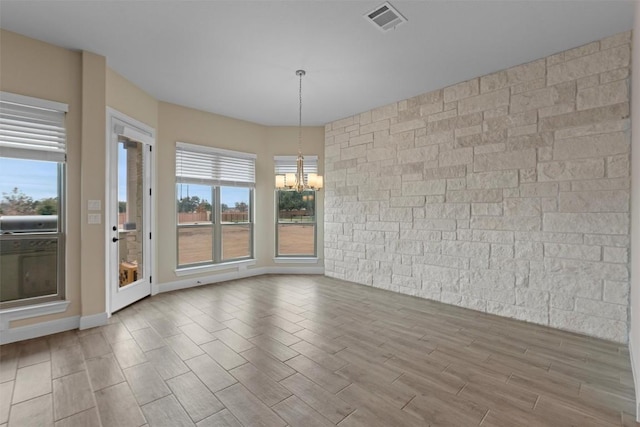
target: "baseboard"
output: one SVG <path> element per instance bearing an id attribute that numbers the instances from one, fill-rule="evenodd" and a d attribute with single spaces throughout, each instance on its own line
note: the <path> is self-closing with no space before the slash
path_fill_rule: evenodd
<path id="1" fill-rule="evenodd" d="M 300 275 L 304 274 L 315 275 L 324 275 L 324 267 L 322 266 L 307 267 L 301 266 L 291 266 L 285 267 L 275 266 L 273 267 L 266 267 L 267 272 L 263 274 L 285 274 Z"/>
<path id="2" fill-rule="evenodd" d="M 86 329 L 106 325 L 108 320 L 107 312 L 84 316 L 75 316 L 19 327 L 0 330 L 0 345 L 44 336 L 75 329 Z M 275 266 L 247 269 L 240 269 L 226 273 L 206 276 L 153 285 L 153 294 L 188 288 L 202 285 L 267 274 L 301 274 L 320 275 L 324 274 L 324 267 L 286 266 Z"/>
<path id="3" fill-rule="evenodd" d="M 629 333 L 629 347 L 630 359 L 632 370 L 632 374 L 633 376 L 636 399 L 636 421 L 640 423 L 640 390 L 639 386 L 640 378 L 638 378 L 638 374 L 640 374 L 636 369 L 634 355 L 635 351 L 634 350 L 634 346 L 633 335 Z"/>
<path id="4" fill-rule="evenodd" d="M 35 324 L 7 329 L 0 331 L 0 344 L 4 344 L 36 338 L 79 328 L 80 322 L 80 316 L 73 316 Z"/>
<path id="5" fill-rule="evenodd" d="M 220 274 L 215 274 L 170 282 L 154 284 L 152 290 L 152 295 L 164 292 L 167 292 L 215 283 L 243 278 L 257 276 L 267 274 L 303 274 L 320 275 L 324 274 L 324 267 L 320 266 L 309 267 L 301 266 L 275 266 L 271 267 L 264 267 L 240 269 Z"/>
<path id="6" fill-rule="evenodd" d="M 106 325 L 108 320 L 108 314 L 105 312 L 96 314 L 85 316 L 80 317 L 79 325 L 79 329 L 81 330 Z"/>
<path id="7" fill-rule="evenodd" d="M 49 302 L 25 306 L 21 306 L 0 310 L 0 331 L 2 331 L 10 329 L 10 323 L 13 321 L 48 315 L 66 312 L 71 301 L 67 300 L 58 300 Z"/>

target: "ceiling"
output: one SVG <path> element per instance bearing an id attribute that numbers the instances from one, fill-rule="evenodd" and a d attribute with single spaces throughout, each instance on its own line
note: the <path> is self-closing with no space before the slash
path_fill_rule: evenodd
<path id="1" fill-rule="evenodd" d="M 0 27 L 71 49 L 87 50 L 107 57 L 108 65 L 157 99 L 267 125 L 296 125 L 298 117 L 298 82 L 295 70 L 303 67 L 308 72 L 303 81 L 303 125 L 318 125 L 472 78 L 539 58 L 632 28 L 634 1 L 538 1 L 409 1 L 395 0 L 391 2 L 409 21 L 385 34 L 362 17 L 384 1 L 373 1 L 63 1 L 0 0 Z"/>

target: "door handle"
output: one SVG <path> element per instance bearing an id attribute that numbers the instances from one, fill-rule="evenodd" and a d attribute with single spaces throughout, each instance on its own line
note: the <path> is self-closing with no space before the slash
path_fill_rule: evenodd
<path id="1" fill-rule="evenodd" d="M 120 239 L 113 237 L 112 239 L 112 243 L 113 241 L 114 243 L 118 241 Z"/>

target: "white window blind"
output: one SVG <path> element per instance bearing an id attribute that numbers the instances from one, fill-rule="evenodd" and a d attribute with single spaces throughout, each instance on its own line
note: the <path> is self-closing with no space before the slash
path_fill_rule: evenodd
<path id="1" fill-rule="evenodd" d="M 255 187 L 255 154 L 232 151 L 197 145 L 177 142 L 176 147 L 176 178 L 178 183 L 185 183 L 244 187 Z"/>
<path id="2" fill-rule="evenodd" d="M 282 175 L 288 173 L 297 173 L 297 168 L 296 162 L 297 160 L 297 156 L 274 156 L 275 172 L 276 175 Z M 304 170 L 305 178 L 310 173 L 318 173 L 318 156 L 313 155 L 304 156 Z"/>
<path id="3" fill-rule="evenodd" d="M 68 109 L 66 104 L 18 95 L 0 91 L 0 157 L 7 157 L 64 162 L 66 158 L 66 143 L 65 114 Z"/>

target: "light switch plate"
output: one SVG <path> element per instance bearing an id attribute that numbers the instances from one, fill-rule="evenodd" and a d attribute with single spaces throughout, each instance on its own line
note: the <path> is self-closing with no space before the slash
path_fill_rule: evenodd
<path id="1" fill-rule="evenodd" d="M 88 200 L 88 210 L 93 211 L 97 211 L 101 210 L 101 200 Z"/>
<path id="2" fill-rule="evenodd" d="M 88 224 L 101 224 L 101 214 L 88 214 Z"/>

